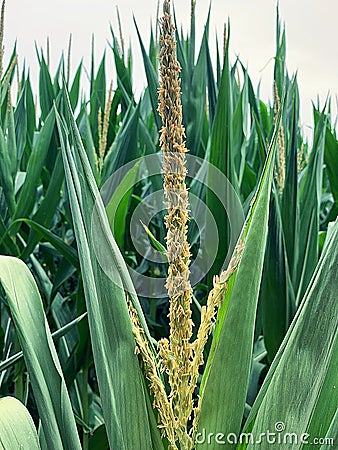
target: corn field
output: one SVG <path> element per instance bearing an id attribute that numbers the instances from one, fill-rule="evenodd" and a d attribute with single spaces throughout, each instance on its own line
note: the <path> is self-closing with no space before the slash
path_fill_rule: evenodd
<path id="1" fill-rule="evenodd" d="M 50 71 L 49 50 L 37 49 L 39 84 L 32 87 L 28 67 L 19 68 L 16 46 L 5 68 L 1 51 L 0 118 L 0 450 L 104 450 L 319 449 L 338 448 L 338 139 L 329 96 L 324 105 L 313 104 L 314 125 L 312 138 L 304 137 L 300 124 L 300 98 L 297 77 L 287 73 L 286 35 L 277 9 L 274 72 L 271 101 L 263 102 L 240 58 L 232 62 L 230 23 L 226 25 L 222 45 L 218 44 L 215 61 L 210 57 L 210 10 L 199 46 L 195 37 L 195 4 L 192 0 L 190 31 L 180 31 L 170 0 L 163 0 L 149 43 L 144 42 L 135 22 L 148 85 L 136 99 L 132 74 L 133 48 L 126 49 L 122 34 L 112 29 L 109 47 L 98 65 L 93 50 L 90 71 L 81 63 L 72 75 L 71 52 L 61 58 L 55 74 Z M 115 62 L 116 79 L 112 79 L 106 68 L 108 51 Z M 0 27 L 1 50 L 5 26 L 5 4 L 3 0 Z M 88 91 L 82 87 L 87 73 L 90 84 Z"/>

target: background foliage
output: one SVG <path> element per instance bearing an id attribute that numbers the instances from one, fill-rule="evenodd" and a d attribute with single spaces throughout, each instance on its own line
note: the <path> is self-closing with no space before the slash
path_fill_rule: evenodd
<path id="1" fill-rule="evenodd" d="M 134 353 L 133 338 L 123 290 L 110 281 L 96 260 L 90 235 L 91 213 L 100 189 L 111 174 L 131 160 L 160 151 L 158 138 L 161 125 L 157 110 L 158 68 L 157 30 L 153 30 L 147 47 L 138 31 L 148 85 L 138 99 L 133 95 L 132 50 L 124 51 L 113 29 L 109 49 L 96 68 L 92 54 L 89 94 L 82 94 L 83 67 L 81 63 L 71 79 L 68 71 L 69 63 L 62 56 L 56 73 L 50 73 L 47 53 L 37 48 L 37 59 L 40 70 L 37 103 L 27 67 L 19 72 L 16 63 L 16 47 L 1 77 L 0 100 L 0 254 L 19 258 L 29 269 L 15 259 L 0 257 L 0 396 L 14 395 L 26 406 L 38 428 L 41 448 L 97 449 L 114 448 L 166 448 L 167 444 L 160 436 L 143 376 Z M 229 61 L 230 26 L 226 35 L 224 48 L 218 49 L 216 61 L 211 61 L 209 49 L 209 15 L 201 44 L 196 44 L 194 14 L 189 35 L 177 30 L 177 55 L 181 65 L 183 114 L 189 152 L 213 164 L 227 176 L 240 199 L 246 216 L 255 193 L 264 191 L 266 206 L 252 222 L 250 245 L 234 292 L 240 292 L 251 264 L 254 288 L 235 308 L 234 301 L 220 310 L 207 365 L 213 360 L 218 372 L 211 371 L 205 389 L 212 400 L 213 410 L 202 415 L 201 424 L 215 427 L 213 411 L 228 410 L 217 416 L 219 430 L 240 432 L 247 418 L 245 429 L 266 430 L 282 419 L 291 427 L 319 436 L 337 437 L 337 392 L 336 385 L 337 355 L 337 225 L 333 225 L 338 213 L 338 142 L 328 99 L 325 105 L 313 105 L 314 127 L 311 143 L 301 134 L 297 76 L 291 76 L 286 69 L 286 37 L 277 12 L 274 101 L 264 104 L 241 60 Z M 165 276 L 166 266 L 146 260 L 136 251 L 129 232 L 132 213 L 145 197 L 158 189 L 162 182 L 160 175 L 143 179 L 126 192 L 117 209 L 112 231 L 102 203 L 98 211 L 103 223 L 98 237 L 106 247 L 113 268 L 120 264 L 117 276 L 129 283 L 125 262 L 137 271 L 151 277 Z M 193 319 L 197 326 L 200 320 L 200 306 L 205 304 L 214 276 L 219 273 L 231 240 L 227 216 L 215 195 L 200 184 L 188 178 L 189 190 L 205 202 L 216 220 L 221 237 L 216 259 L 209 273 L 194 290 Z M 136 292 L 132 299 L 148 335 L 156 340 L 168 334 L 168 299 L 137 298 Z M 259 184 L 276 126 L 276 105 L 282 104 L 275 154 L 271 186 Z M 163 214 L 157 214 L 148 228 L 153 246 L 165 247 Z M 198 253 L 199 231 L 192 220 L 188 231 L 193 257 Z M 105 58 L 113 57 L 117 74 L 111 88 Z M 138 240 L 150 239 L 141 225 Z M 266 246 L 264 236 L 257 240 L 266 219 Z"/>

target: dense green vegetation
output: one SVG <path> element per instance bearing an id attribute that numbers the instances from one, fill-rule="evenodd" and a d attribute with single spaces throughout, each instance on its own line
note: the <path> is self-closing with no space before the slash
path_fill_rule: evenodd
<path id="1" fill-rule="evenodd" d="M 1 75 L 0 98 L 0 337 L 0 397 L 14 396 L 26 406 L 39 432 L 38 440 L 27 412 L 13 400 L 0 399 L 0 448 L 53 449 L 144 449 L 191 448 L 181 440 L 175 445 L 155 426 L 159 420 L 153 389 L 149 389 L 149 368 L 140 354 L 136 355 L 130 315 L 142 329 L 151 355 L 157 355 L 157 341 L 169 335 L 169 297 L 143 294 L 133 285 L 126 266 L 152 280 L 166 277 L 169 263 L 149 260 L 137 251 L 136 244 L 155 248 L 161 256 L 166 250 L 164 211 L 156 211 L 149 197 L 162 188 L 163 176 L 141 161 L 153 161 L 161 151 L 160 133 L 162 124 L 158 109 L 159 33 L 153 29 L 148 47 L 138 32 L 148 84 L 139 99 L 133 95 L 132 51 L 125 52 L 113 30 L 110 46 L 116 69 L 116 78 L 111 85 L 104 55 L 97 68 L 92 54 L 89 97 L 81 97 L 82 63 L 71 78 L 68 69 L 70 63 L 61 59 L 56 73 L 51 73 L 44 50 L 37 50 L 39 69 L 38 104 L 34 104 L 35 87 L 31 83 L 27 67 L 18 73 L 15 47 L 8 66 Z M 206 344 L 194 402 L 201 396 L 197 431 L 240 435 L 240 431 L 251 431 L 257 436 L 283 422 L 287 431 L 324 439 L 310 449 L 327 449 L 324 438 L 338 439 L 337 408 L 338 251 L 338 141 L 330 111 L 330 98 L 325 105 L 313 106 L 314 128 L 310 146 L 300 130 L 298 77 L 287 74 L 285 34 L 277 13 L 274 97 L 268 105 L 261 100 L 243 63 L 229 60 L 230 30 L 225 37 L 225 47 L 217 51 L 216 61 L 211 61 L 209 49 L 209 15 L 199 48 L 195 40 L 195 24 L 193 11 L 189 35 L 176 31 L 177 57 L 181 67 L 182 106 L 187 148 L 206 172 L 204 183 L 187 175 L 188 191 L 206 205 L 216 223 L 219 237 L 212 266 L 193 287 L 192 317 L 194 339 L 201 322 L 201 307 L 206 305 L 212 289 L 220 289 L 221 300 L 216 323 Z M 230 182 L 240 202 L 234 204 L 222 185 L 229 206 L 228 215 L 212 188 L 210 163 L 220 170 Z M 188 234 L 193 260 L 198 257 L 202 232 L 192 214 Z M 101 187 L 122 167 L 139 158 L 118 180 L 114 191 L 103 195 L 105 203 L 99 201 Z M 150 219 L 146 227 L 132 228 L 132 218 L 139 205 L 146 205 Z M 266 448 L 255 444 L 218 444 L 198 443 L 197 448 Z M 243 229 L 227 273 L 226 254 L 234 249 L 233 222 Z M 277 448 L 311 448 L 306 444 L 298 443 Z M 168 392 L 168 374 L 158 374 Z M 214 276 L 226 272 L 224 284 Z M 206 244 L 214 239 L 205 228 Z"/>

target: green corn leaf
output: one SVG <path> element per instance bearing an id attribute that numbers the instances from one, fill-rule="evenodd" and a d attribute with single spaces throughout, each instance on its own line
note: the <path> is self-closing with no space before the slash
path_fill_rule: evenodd
<path id="1" fill-rule="evenodd" d="M 200 433 L 239 433 L 243 416 L 248 385 L 252 352 L 256 311 L 264 258 L 268 223 L 269 205 L 277 132 L 280 120 L 279 116 L 258 190 L 240 239 L 244 247 L 243 253 L 238 267 L 231 277 L 223 304 L 219 311 L 213 343 L 209 356 L 201 388 L 202 401 L 198 428 Z M 234 444 L 222 445 L 213 440 L 211 444 L 206 440 L 196 447 L 202 449 L 234 448 Z M 234 386 L 233 379 L 238 380 Z"/>
<path id="2" fill-rule="evenodd" d="M 78 124 L 79 130 L 85 146 L 85 148 L 93 173 L 96 173 L 96 152 L 95 147 L 94 140 L 90 124 L 90 118 L 88 114 L 86 108 L 85 103 L 81 108 L 80 114 L 78 120 Z"/>
<path id="3" fill-rule="evenodd" d="M 53 86 L 55 95 L 57 95 L 60 91 L 60 85 L 59 83 L 61 75 L 66 73 L 65 70 L 65 64 L 64 57 L 64 53 L 62 52 L 57 68 L 55 73 L 54 78 Z"/>
<path id="4" fill-rule="evenodd" d="M 0 256 L 0 280 L 5 291 L 15 327 L 24 356 L 40 417 L 45 438 L 49 448 L 57 450 L 76 450 L 81 448 L 70 401 L 59 361 L 44 312 L 42 302 L 34 279 L 26 266 L 22 261 L 12 257 Z"/>
<path id="5" fill-rule="evenodd" d="M 89 119 L 94 143 L 96 148 L 98 148 L 99 137 L 98 132 L 98 113 L 100 108 L 102 113 L 103 113 L 105 109 L 106 95 L 106 84 L 105 63 L 106 57 L 104 53 L 97 72 L 96 78 L 94 78 L 94 74 L 92 73 L 90 96 L 90 108 Z"/>
<path id="6" fill-rule="evenodd" d="M 110 230 L 106 214 L 84 149 L 67 99 L 68 111 L 68 126 L 70 134 L 71 146 L 67 136 L 66 125 L 58 114 L 57 119 L 63 155 L 68 193 L 70 201 L 82 272 L 84 275 L 83 280 L 94 359 L 108 438 L 111 448 L 126 449 L 137 448 L 147 450 L 152 448 L 148 415 L 145 402 L 146 396 L 143 385 L 143 377 L 134 351 L 135 346 L 122 283 L 127 283 L 126 287 L 148 335 L 144 317 L 131 283 L 128 272 Z M 93 244 L 93 238 L 99 246 L 100 255 L 105 258 L 106 270 L 110 270 L 108 277 L 98 260 Z M 95 238 L 92 234 L 93 211 L 97 217 Z"/>
<path id="7" fill-rule="evenodd" d="M 333 439 L 337 443 L 338 433 L 338 428 L 332 428 L 334 421 L 338 419 L 333 416 L 337 415 L 338 407 L 338 397 L 335 390 L 337 381 L 338 353 L 338 340 L 336 336 L 332 351 L 332 355 L 328 365 L 326 373 L 323 378 L 323 383 L 318 397 L 316 403 L 307 431 L 310 436 L 318 437 L 322 438 L 326 436 Z M 320 448 L 320 444 L 312 445 L 311 448 L 318 449 Z"/>
<path id="8" fill-rule="evenodd" d="M 310 280 L 318 260 L 319 246 L 318 240 L 319 226 L 319 218 L 322 188 L 322 181 L 323 175 L 321 170 L 323 165 L 326 124 L 325 116 L 322 113 L 315 128 L 315 132 L 313 146 L 306 171 L 300 183 L 299 192 L 300 229 L 302 231 L 299 235 L 299 249 L 297 265 L 297 288 L 296 301 L 298 304 L 303 295 Z"/>
<path id="9" fill-rule="evenodd" d="M 150 60 L 156 72 L 158 65 L 158 59 L 157 61 L 158 55 L 158 49 L 157 34 L 156 37 L 156 43 L 155 40 L 153 27 L 151 27 L 150 37 L 149 48 L 148 52 Z"/>
<path id="10" fill-rule="evenodd" d="M 208 39 L 207 38 L 205 43 L 206 49 L 206 55 L 207 85 L 208 96 L 209 116 L 210 114 L 209 121 L 209 127 L 211 132 L 215 115 L 216 113 L 217 99 L 216 84 L 213 67 L 210 54 Z"/>
<path id="11" fill-rule="evenodd" d="M 127 215 L 134 184 L 136 179 L 140 164 L 140 160 L 127 172 L 110 199 L 106 206 L 107 217 L 116 242 L 121 250 L 123 249 Z M 101 192 L 104 197 L 104 185 Z"/>
<path id="12" fill-rule="evenodd" d="M 40 239 L 42 237 L 52 244 L 54 248 L 60 252 L 75 268 L 79 267 L 79 264 L 77 252 L 63 240 L 58 236 L 37 222 L 29 219 L 17 219 L 13 224 L 13 225 L 18 222 L 23 222 L 27 224 L 34 230 L 38 233 Z"/>
<path id="13" fill-rule="evenodd" d="M 27 216 L 31 211 L 34 206 L 36 198 L 36 190 L 38 185 L 42 170 L 46 161 L 55 124 L 55 114 L 54 110 L 51 110 L 46 119 L 44 125 L 39 133 L 38 137 L 31 154 L 29 160 L 26 173 L 25 181 L 21 189 L 17 207 L 14 215 L 13 220 Z"/>
<path id="14" fill-rule="evenodd" d="M 284 149 L 286 161 L 285 173 L 286 172 L 281 201 L 277 186 L 274 190 L 274 195 L 271 207 L 271 213 L 269 221 L 269 229 L 261 292 L 261 301 L 264 339 L 270 363 L 279 347 L 292 320 L 295 310 L 295 296 L 293 284 L 295 273 L 295 262 L 297 258 L 297 252 L 299 225 L 298 186 L 298 155 L 297 151 L 298 145 L 298 110 L 299 110 L 296 81 L 294 80 L 287 93 L 289 100 L 289 112 L 284 109 L 283 117 L 288 114 L 290 118 L 288 127 L 291 131 L 291 135 Z"/>
<path id="15" fill-rule="evenodd" d="M 139 113 L 140 105 L 134 108 L 132 102 L 131 102 L 123 122 L 117 134 L 113 144 L 108 153 L 105 159 L 102 177 L 102 181 L 106 181 L 114 172 L 125 164 L 141 156 L 138 146 L 137 134 L 140 121 Z"/>
<path id="16" fill-rule="evenodd" d="M 25 85 L 26 89 L 26 93 L 25 106 L 27 121 L 27 138 L 26 143 L 29 149 L 32 149 L 33 145 L 34 134 L 36 126 L 36 111 L 33 94 L 31 85 L 29 75 L 28 76 Z M 20 147 L 18 147 L 18 156 L 22 157 L 25 149 L 26 148 L 22 147 L 22 153 L 20 153 Z M 22 126 L 17 124 L 20 124 L 19 118 L 16 121 L 16 128 Z"/>
<path id="17" fill-rule="evenodd" d="M 325 143 L 324 158 L 328 174 L 330 185 L 335 202 L 337 209 L 338 207 L 338 176 L 337 172 L 338 162 L 338 142 L 337 140 L 329 128 L 328 126 L 326 129 Z"/>
<path id="18" fill-rule="evenodd" d="M 296 288 L 296 276 L 298 256 L 299 228 L 299 208 L 298 167 L 298 128 L 297 119 L 299 108 L 299 102 L 295 90 L 293 93 L 293 102 L 291 114 L 292 118 L 290 126 L 291 128 L 291 135 L 288 147 L 288 155 L 285 170 L 285 181 L 282 198 L 281 211 L 286 250 L 292 283 Z"/>
<path id="19" fill-rule="evenodd" d="M 5 397 L 0 399 L 0 450 L 17 450 L 15 449 L 39 450 L 40 448 L 38 437 L 33 420 L 28 411 L 20 401 L 13 397 Z"/>
<path id="20" fill-rule="evenodd" d="M 272 361 L 283 339 L 295 313 L 295 304 L 294 293 L 290 278 L 280 214 L 278 194 L 276 191 L 270 207 L 269 227 L 261 288 L 262 321 L 265 346 L 269 357 L 269 361 Z"/>
<path id="21" fill-rule="evenodd" d="M 18 170 L 18 156 L 16 140 L 15 126 L 15 122 L 13 109 L 11 106 L 8 113 L 8 122 L 7 139 L 7 143 L 8 151 L 11 161 L 11 174 L 14 180 Z"/>
<path id="22" fill-rule="evenodd" d="M 136 29 L 141 49 L 143 60 L 148 86 L 151 103 L 156 125 L 157 129 L 160 130 L 161 126 L 160 118 L 157 110 L 158 104 L 158 87 L 159 87 L 157 74 L 148 54 L 145 49 L 140 32 L 139 31 L 135 18 L 134 17 L 134 22 Z"/>
<path id="23" fill-rule="evenodd" d="M 0 185 L 3 189 L 3 191 L 10 213 L 13 214 L 15 210 L 16 206 L 15 198 L 14 193 L 14 186 L 11 167 L 11 161 L 9 153 L 9 149 L 5 139 L 4 132 L 0 126 Z"/>
<path id="24" fill-rule="evenodd" d="M 120 53 L 119 45 L 115 36 L 112 27 L 111 32 L 113 41 L 113 45 L 110 44 L 110 46 L 113 51 L 115 65 L 118 81 L 118 86 L 123 89 L 126 93 L 129 100 L 133 98 L 132 81 L 129 69 L 126 65 Z"/>
<path id="25" fill-rule="evenodd" d="M 232 147 L 233 139 L 233 110 L 232 87 L 232 80 L 229 65 L 229 38 L 228 36 L 224 60 L 224 64 L 219 91 L 215 116 L 212 131 L 210 138 L 210 146 L 208 160 L 211 164 L 217 167 L 227 178 L 237 193 L 239 192 L 237 175 L 234 166 Z M 214 275 L 220 273 L 228 251 L 230 243 L 230 225 L 227 213 L 222 206 L 214 193 L 209 189 L 207 189 L 206 196 L 206 204 L 215 219 L 219 233 L 222 233 L 222 238 L 219 243 L 216 258 L 208 274 L 208 285 L 212 286 L 212 279 Z M 227 203 L 232 215 L 232 221 L 239 215 L 229 197 Z"/>
<path id="26" fill-rule="evenodd" d="M 329 429 L 335 421 L 338 401 L 337 382 L 338 341 L 338 313 L 336 297 L 336 288 L 338 281 L 336 267 L 338 263 L 338 221 L 336 221 L 327 245 L 317 266 L 302 302 L 273 363 L 249 415 L 244 430 L 250 430 L 255 437 L 267 430 L 275 430 L 276 423 L 283 422 L 286 433 L 296 433 L 299 437 L 304 433 L 310 433 L 309 442 L 314 438 L 323 438 L 332 432 L 332 438 L 337 439 L 337 428 Z M 282 447 L 294 450 L 308 448 L 299 441 Z M 243 445 L 237 448 L 251 450 L 260 448 L 259 444 Z M 310 445 L 314 448 L 321 447 Z"/>
<path id="27" fill-rule="evenodd" d="M 80 83 L 82 71 L 82 61 L 81 61 L 76 71 L 72 85 L 70 89 L 69 95 L 73 111 L 74 110 L 75 110 L 78 104 L 79 100 L 80 87 Z"/>
<path id="28" fill-rule="evenodd" d="M 60 202 L 60 192 L 64 179 L 64 173 L 61 153 L 58 153 L 48 187 L 45 195 L 33 217 L 34 222 L 39 224 L 46 228 L 49 228 L 55 215 L 58 206 Z M 23 261 L 32 253 L 39 240 L 40 236 L 35 229 L 31 229 L 27 242 L 27 245 L 24 250 L 22 257 Z"/>
<path id="29" fill-rule="evenodd" d="M 234 170 L 236 171 L 238 179 L 238 183 L 241 184 L 243 179 L 244 171 L 247 158 L 247 148 L 248 142 L 247 138 L 248 130 L 249 105 L 248 98 L 248 87 L 247 76 L 245 75 L 242 91 L 239 95 L 238 100 L 235 104 L 233 119 L 232 123 L 233 129 L 233 150 Z M 235 83 L 236 87 L 237 83 Z"/>
<path id="30" fill-rule="evenodd" d="M 23 153 L 25 149 L 27 137 L 27 106 L 28 84 L 28 79 L 24 84 L 21 91 L 14 113 L 15 130 L 16 136 L 17 157 L 16 166 L 20 163 Z"/>
<path id="31" fill-rule="evenodd" d="M 40 61 L 39 87 L 39 94 L 41 113 L 41 121 L 45 122 L 45 121 L 50 113 L 52 108 L 55 95 L 50 73 L 44 57 L 42 53 Z"/>
<path id="32" fill-rule="evenodd" d="M 216 76 L 217 86 L 219 90 L 220 82 L 221 84 L 222 67 L 220 54 L 219 47 L 218 38 L 216 34 Z"/>
<path id="33" fill-rule="evenodd" d="M 207 57 L 206 57 L 208 33 L 209 33 L 209 15 L 206 23 L 198 58 L 195 66 L 192 65 L 194 61 L 189 62 L 192 66 L 189 69 L 190 77 L 186 95 L 182 98 L 183 110 L 183 114 L 187 137 L 187 147 L 194 156 L 204 157 L 201 144 L 204 120 L 205 120 L 206 102 L 207 69 L 206 64 Z M 190 41 L 189 48 L 189 55 L 192 59 L 192 49 L 193 43 Z"/>
<path id="34" fill-rule="evenodd" d="M 329 428 L 325 437 L 325 442 L 320 448 L 320 450 L 332 450 L 334 443 L 335 441 L 336 443 L 337 437 L 336 440 L 333 436 L 337 435 L 338 423 L 338 410 L 337 408 L 335 415 L 332 420 L 331 423 L 330 428 Z"/>
<path id="35" fill-rule="evenodd" d="M 276 84 L 279 96 L 281 98 L 284 90 L 286 87 L 286 46 L 285 31 L 285 27 L 281 30 L 282 26 L 281 25 L 279 13 L 279 7 L 277 4 L 276 25 L 276 51 L 274 73 L 274 80 Z"/>

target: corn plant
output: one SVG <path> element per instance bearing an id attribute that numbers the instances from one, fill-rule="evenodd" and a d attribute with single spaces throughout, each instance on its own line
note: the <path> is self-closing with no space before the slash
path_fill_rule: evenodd
<path id="1" fill-rule="evenodd" d="M 152 30 L 148 52 L 135 21 L 148 85 L 139 99 L 133 96 L 132 51 L 125 51 L 121 29 L 119 41 L 112 28 L 111 48 L 117 74 L 116 87 L 107 79 L 104 55 L 96 71 L 93 49 L 88 100 L 79 97 L 83 68 L 80 64 L 71 82 L 69 49 L 66 63 L 62 56 L 55 75 L 49 70 L 49 51 L 36 50 L 40 68 L 38 109 L 34 103 L 33 90 L 25 68 L 19 72 L 15 47 L 7 69 L 1 74 L 0 143 L 0 381 L 0 448 L 85 449 L 243 449 L 266 448 L 273 444 L 285 449 L 328 448 L 337 438 L 337 308 L 335 292 L 337 284 L 337 185 L 338 143 L 328 105 L 314 107 L 314 135 L 311 149 L 299 128 L 299 96 L 297 78 L 289 76 L 286 67 L 285 36 L 277 10 L 273 103 L 265 104 L 254 90 L 248 72 L 238 59 L 232 64 L 229 57 L 230 25 L 225 32 L 223 54 L 217 49 L 216 72 L 209 54 L 209 14 L 196 58 L 194 0 L 192 4 L 190 33 L 187 37 L 179 30 L 168 0 L 164 0 L 159 32 Z M 193 280 L 201 248 L 214 255 L 206 269 L 195 284 Z M 132 224 L 141 206 L 152 216 L 147 224 Z M 166 213 L 151 200 L 162 188 Z M 18 92 L 16 103 L 10 98 L 16 71 Z M 145 294 L 141 275 L 152 285 Z M 160 259 L 146 259 L 153 247 Z M 275 434 L 274 443 L 265 439 L 269 431 Z M 146 242 L 145 254 L 138 253 L 139 245 Z M 214 248 L 215 228 L 220 236 Z M 0 29 L 4 27 L 4 1 Z"/>

